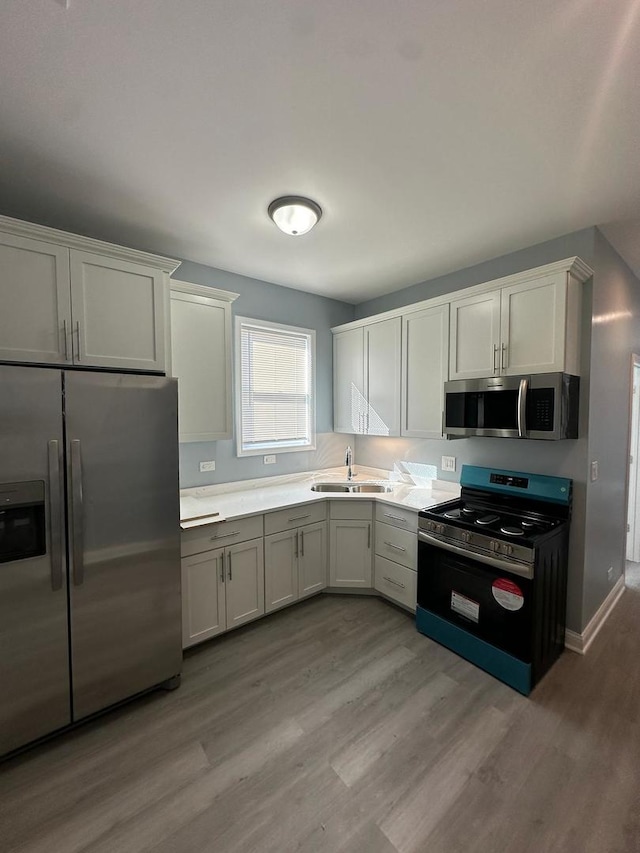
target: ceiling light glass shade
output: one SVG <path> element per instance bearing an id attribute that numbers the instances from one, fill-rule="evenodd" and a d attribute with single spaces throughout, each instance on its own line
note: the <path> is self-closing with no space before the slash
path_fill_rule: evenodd
<path id="1" fill-rule="evenodd" d="M 310 231 L 322 216 L 322 210 L 318 204 L 308 198 L 293 196 L 287 196 L 276 199 L 269 205 L 268 213 L 278 228 L 285 233 L 294 236 L 299 236 Z"/>

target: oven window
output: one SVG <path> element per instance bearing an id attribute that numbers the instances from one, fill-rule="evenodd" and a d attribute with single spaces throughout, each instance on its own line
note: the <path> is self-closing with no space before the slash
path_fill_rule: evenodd
<path id="1" fill-rule="evenodd" d="M 483 392 L 483 429 L 517 430 L 518 390 L 501 390 Z"/>
<path id="2" fill-rule="evenodd" d="M 12 507 L 0 509 L 0 563 L 7 562 L 43 555 L 46 551 L 44 503 L 38 503 L 26 506 Z"/>

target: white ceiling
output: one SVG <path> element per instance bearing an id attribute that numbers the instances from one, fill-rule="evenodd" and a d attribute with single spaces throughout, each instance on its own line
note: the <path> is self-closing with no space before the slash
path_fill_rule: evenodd
<path id="1" fill-rule="evenodd" d="M 2 0 L 0 7 L 0 210 L 9 214 L 355 302 L 590 225 L 615 222 L 606 234 L 640 271 L 640 0 L 365 0 L 17 0 Z M 325 212 L 316 230 L 298 239 L 282 235 L 266 216 L 267 205 L 275 196 L 309 194 Z"/>

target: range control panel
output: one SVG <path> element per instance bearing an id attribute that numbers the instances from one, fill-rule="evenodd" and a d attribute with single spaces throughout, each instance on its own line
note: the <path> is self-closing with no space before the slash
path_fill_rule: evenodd
<path id="1" fill-rule="evenodd" d="M 495 484 L 508 486 L 525 489 L 528 488 L 529 482 L 528 478 L 502 474 L 492 473 L 490 476 L 490 482 Z"/>

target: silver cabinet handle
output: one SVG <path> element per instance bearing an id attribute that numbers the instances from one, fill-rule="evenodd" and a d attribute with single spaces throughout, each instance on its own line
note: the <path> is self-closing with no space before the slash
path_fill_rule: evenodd
<path id="1" fill-rule="evenodd" d="M 518 437 L 522 438 L 526 438 L 527 427 L 526 424 L 526 409 L 528 386 L 528 379 L 524 378 L 520 380 L 518 394 L 517 426 L 518 428 Z"/>
<path id="2" fill-rule="evenodd" d="M 394 585 L 404 589 L 406 588 L 404 584 L 397 581 L 387 576 L 383 576 L 383 579 Z"/>
<path id="3" fill-rule="evenodd" d="M 294 558 L 297 559 L 299 555 L 299 535 L 298 531 L 296 531 L 295 536 L 295 543 Z"/>
<path id="4" fill-rule="evenodd" d="M 211 537 L 210 536 L 210 541 L 214 541 L 221 538 L 225 538 L 239 535 L 240 531 L 235 531 L 230 533 L 222 534 L 217 534 Z"/>
<path id="5" fill-rule="evenodd" d="M 76 325 L 77 347 L 77 358 L 78 362 L 81 361 L 81 357 L 80 334 L 80 326 L 79 321 L 76 321 Z"/>
<path id="6" fill-rule="evenodd" d="M 59 455 L 59 442 L 51 439 L 48 443 L 49 502 L 50 516 L 51 570 L 51 586 L 53 591 L 61 590 L 63 581 L 62 558 L 62 525 L 61 502 L 61 489 Z"/>
<path id="7" fill-rule="evenodd" d="M 72 544 L 73 566 L 73 577 L 74 585 L 78 586 L 82 584 L 84 579 L 83 550 L 83 495 L 81 449 L 80 440 L 71 440 L 71 480 L 72 502 Z"/>
<path id="8" fill-rule="evenodd" d="M 304 519 L 309 518 L 309 514 L 304 514 L 306 515 L 302 515 L 290 518 L 287 523 L 292 523 L 292 522 Z"/>
<path id="9" fill-rule="evenodd" d="M 371 524 L 368 524 L 368 533 L 367 544 L 367 548 L 370 549 L 371 545 Z"/>
<path id="10" fill-rule="evenodd" d="M 220 579 L 221 583 L 225 584 L 225 579 L 224 558 L 224 551 L 221 558 L 221 566 Z"/>
<path id="11" fill-rule="evenodd" d="M 507 361 L 506 357 L 507 353 L 507 345 L 503 343 L 501 347 L 501 368 L 504 372 L 507 366 Z"/>
<path id="12" fill-rule="evenodd" d="M 393 543 L 389 542 L 385 540 L 384 544 L 393 549 L 404 552 L 406 551 L 406 548 L 397 545 Z"/>
<path id="13" fill-rule="evenodd" d="M 228 556 L 228 577 L 229 581 L 232 581 L 232 565 L 231 554 L 229 551 Z"/>
<path id="14" fill-rule="evenodd" d="M 403 523 L 407 523 L 407 519 L 404 518 L 399 516 L 388 513 L 384 513 L 384 517 L 392 519 L 397 521 L 401 521 Z"/>
<path id="15" fill-rule="evenodd" d="M 304 558 L 304 531 L 300 530 L 300 556 Z"/>
<path id="16" fill-rule="evenodd" d="M 498 372 L 497 356 L 498 352 L 498 345 L 494 343 L 493 348 L 493 372 L 496 373 Z"/>
<path id="17" fill-rule="evenodd" d="M 63 321 L 63 329 L 64 351 L 65 361 L 69 361 L 68 348 L 68 344 L 67 329 L 66 318 Z"/>

